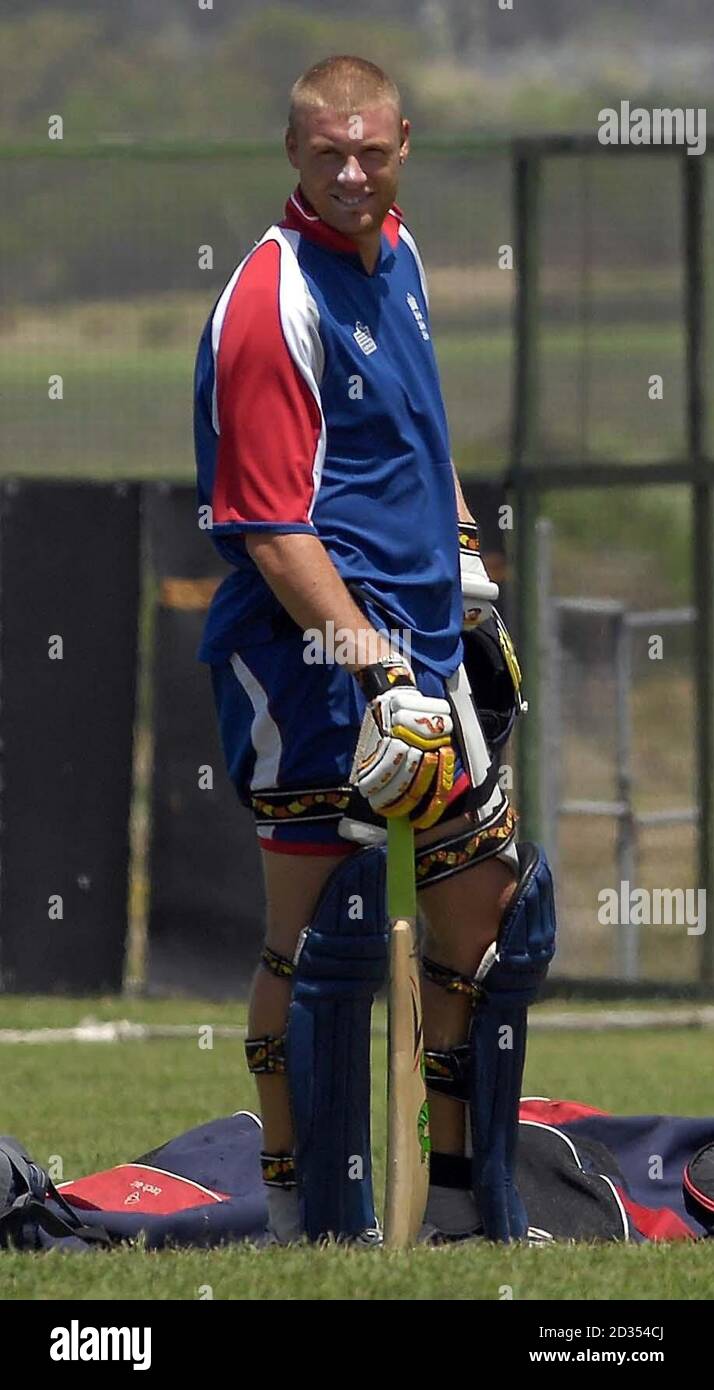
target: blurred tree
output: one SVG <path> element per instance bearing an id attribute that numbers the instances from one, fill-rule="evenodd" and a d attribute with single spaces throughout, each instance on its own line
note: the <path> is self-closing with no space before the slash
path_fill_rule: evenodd
<path id="1" fill-rule="evenodd" d="M 289 91 L 296 78 L 313 63 L 331 53 L 356 53 L 384 66 L 403 87 L 405 97 L 418 85 L 419 73 L 415 66 L 419 53 L 418 38 L 413 31 L 400 24 L 375 21 L 367 27 L 362 20 L 323 17 L 280 4 L 261 7 L 259 12 L 241 22 L 224 38 L 216 58 L 215 73 L 220 84 L 229 79 L 233 89 L 237 87 L 237 74 L 249 73 L 262 92 L 261 104 L 267 129 L 281 134 L 286 121 Z"/>
<path id="2" fill-rule="evenodd" d="M 499 10 L 496 0 L 416 0 L 387 0 L 363 0 L 321 0 L 267 4 L 262 0 L 214 0 L 214 10 L 199 10 L 197 0 L 67 0 L 23 0 L 22 8 L 0 3 L 0 129 L 7 138 L 43 138 L 49 113 L 64 115 L 66 139 L 119 133 L 139 137 L 279 136 L 284 122 L 287 93 L 294 78 L 309 64 L 334 52 L 358 52 L 386 66 L 400 82 L 410 111 L 422 125 L 437 130 L 527 126 L 542 129 L 566 122 L 592 125 L 595 93 L 604 97 L 625 82 L 637 99 L 678 100 L 698 85 L 700 105 L 712 83 L 707 74 L 707 34 L 714 40 L 714 5 L 711 0 L 591 0 L 538 0 L 537 6 L 514 0 L 514 11 Z M 589 75 L 583 76 L 590 38 L 596 39 L 599 56 Z M 511 75 L 493 57 L 500 54 L 518 58 Z M 543 66 L 543 47 L 557 49 L 552 66 Z M 608 48 L 614 61 L 606 66 Z"/>
<path id="3" fill-rule="evenodd" d="M 62 114 L 62 103 L 66 90 L 85 73 L 102 50 L 100 28 L 95 19 L 45 11 L 34 16 L 6 21 L 0 26 L 0 126 L 26 138 L 47 135 L 47 116 L 58 111 Z"/>

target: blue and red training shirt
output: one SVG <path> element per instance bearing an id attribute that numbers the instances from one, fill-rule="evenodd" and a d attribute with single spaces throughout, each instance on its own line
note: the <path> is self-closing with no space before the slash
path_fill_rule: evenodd
<path id="1" fill-rule="evenodd" d="M 209 517 L 211 538 L 232 569 L 213 597 L 199 656 L 210 663 L 227 659 L 241 642 L 265 639 L 283 609 L 243 546 L 246 531 L 317 534 L 356 601 L 377 628 L 409 630 L 412 657 L 446 678 L 461 663 L 461 612 L 456 503 L 447 425 L 430 330 L 427 288 L 419 252 L 395 204 L 383 223 L 379 258 L 372 275 L 365 270 L 354 242 L 322 222 L 298 188 L 287 202 L 283 222 L 270 227 L 236 269 L 217 302 L 200 340 L 195 375 L 195 438 L 200 516 Z"/>

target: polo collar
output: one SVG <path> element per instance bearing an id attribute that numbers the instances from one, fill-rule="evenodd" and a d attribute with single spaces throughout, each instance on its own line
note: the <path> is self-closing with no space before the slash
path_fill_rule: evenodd
<path id="1" fill-rule="evenodd" d="M 329 250 L 355 258 L 362 264 L 357 245 L 353 239 L 346 236 L 329 226 L 315 211 L 298 185 L 286 202 L 284 219 L 280 225 L 288 229 L 296 230 L 307 239 Z M 396 203 L 390 207 L 382 225 L 382 252 L 376 268 L 383 264 L 385 252 L 384 242 L 385 238 L 389 249 L 394 252 L 399 239 L 399 228 L 404 216 Z"/>

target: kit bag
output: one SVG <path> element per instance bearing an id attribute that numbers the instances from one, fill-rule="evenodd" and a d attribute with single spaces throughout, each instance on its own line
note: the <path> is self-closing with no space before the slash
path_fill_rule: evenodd
<path id="1" fill-rule="evenodd" d="M 104 1227 L 87 1227 L 57 1190 L 47 1172 L 33 1160 L 25 1148 L 12 1136 L 0 1136 L 0 1249 L 41 1250 L 58 1243 L 65 1243 L 76 1249 L 112 1245 L 112 1240 Z M 49 1201 L 54 1204 L 55 1209 L 50 1208 Z"/>

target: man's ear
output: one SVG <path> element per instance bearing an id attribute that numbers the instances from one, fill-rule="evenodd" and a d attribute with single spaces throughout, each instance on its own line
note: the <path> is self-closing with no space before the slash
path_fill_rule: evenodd
<path id="1" fill-rule="evenodd" d="M 289 125 L 285 132 L 285 148 L 289 161 L 294 168 L 299 168 L 297 152 L 297 139 L 295 133 Z"/>
<path id="2" fill-rule="evenodd" d="M 410 147 L 410 122 L 406 119 L 402 119 L 399 157 L 400 163 L 403 164 L 408 156 Z"/>

